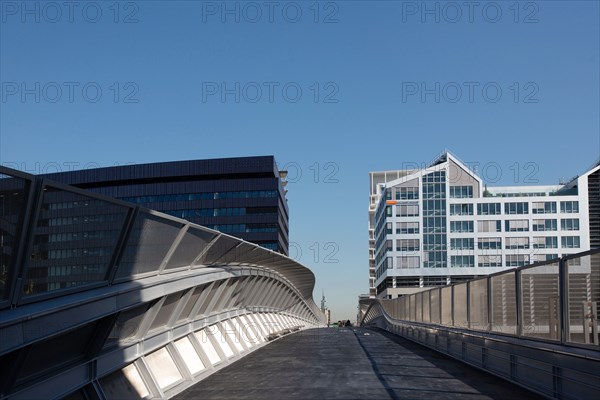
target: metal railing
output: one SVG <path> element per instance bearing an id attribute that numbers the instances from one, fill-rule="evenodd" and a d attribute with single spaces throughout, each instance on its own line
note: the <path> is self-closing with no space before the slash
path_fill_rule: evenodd
<path id="1" fill-rule="evenodd" d="M 593 250 L 545 262 L 501 272 L 462 283 L 435 288 L 389 300 L 378 300 L 386 314 L 394 320 L 424 323 L 495 333 L 562 343 L 598 347 L 600 342 L 600 324 L 598 318 L 600 302 L 600 250 Z M 370 322 L 366 313 L 363 317 L 363 323 Z"/>
<path id="2" fill-rule="evenodd" d="M 372 299 L 359 300 L 360 323 L 367 326 L 374 325 L 405 337 L 550 398 L 567 399 L 598 398 L 600 394 L 600 357 L 598 311 L 600 303 L 600 250 L 594 250 L 498 273 L 458 284 L 436 288 L 390 300 Z"/>

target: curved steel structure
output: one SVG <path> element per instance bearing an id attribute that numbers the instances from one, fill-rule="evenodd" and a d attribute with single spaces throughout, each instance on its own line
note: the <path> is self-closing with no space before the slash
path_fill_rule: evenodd
<path id="1" fill-rule="evenodd" d="M 80 398 L 85 399 L 138 398 L 169 398 L 202 379 L 281 335 L 322 325 L 325 318 L 313 301 L 314 275 L 309 269 L 287 257 L 236 238 L 164 214 L 8 169 L 0 167 L 0 239 L 2 243 L 0 281 L 0 398 Z"/>
<path id="2" fill-rule="evenodd" d="M 547 397 L 565 399 L 600 398 L 600 323 L 597 316 L 600 306 L 600 250 L 592 250 L 541 263 L 509 270 L 459 284 L 427 289 L 421 292 L 389 300 L 367 299 L 359 301 L 359 316 L 361 325 L 378 327 L 400 335 L 530 389 Z"/>

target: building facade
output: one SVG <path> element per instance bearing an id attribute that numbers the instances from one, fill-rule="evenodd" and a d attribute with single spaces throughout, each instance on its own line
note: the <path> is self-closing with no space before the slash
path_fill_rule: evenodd
<path id="1" fill-rule="evenodd" d="M 382 193 L 386 183 L 395 180 L 399 179 L 415 171 L 416 170 L 405 170 L 383 171 L 369 173 L 370 183 L 369 210 L 369 224 L 368 228 L 369 232 L 369 291 L 368 296 L 372 298 L 376 297 L 376 288 L 375 283 L 376 279 L 375 256 L 375 212 L 381 198 Z"/>
<path id="2" fill-rule="evenodd" d="M 250 241 L 264 247 L 287 255 L 289 246 L 289 214 L 285 187 L 285 173 L 278 170 L 273 156 L 249 157 L 183 161 L 130 165 L 56 173 L 45 175 L 50 179 L 152 209 Z"/>
<path id="3" fill-rule="evenodd" d="M 600 162 L 584 174 L 565 184 L 549 186 L 486 187 L 479 176 L 449 152 L 445 152 L 426 168 L 400 171 L 372 173 L 369 215 L 370 257 L 370 294 L 382 298 L 393 298 L 429 287 L 451 284 L 512 268 L 549 260 L 598 247 L 600 243 L 600 184 Z"/>

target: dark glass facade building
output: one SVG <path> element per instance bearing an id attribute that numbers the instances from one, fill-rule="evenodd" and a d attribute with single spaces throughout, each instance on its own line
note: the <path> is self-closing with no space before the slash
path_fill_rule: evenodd
<path id="1" fill-rule="evenodd" d="M 232 235 L 286 255 L 289 247 L 288 208 L 283 182 L 273 156 L 249 157 L 183 161 L 130 165 L 47 174 L 47 178 L 132 203 L 178 217 Z"/>

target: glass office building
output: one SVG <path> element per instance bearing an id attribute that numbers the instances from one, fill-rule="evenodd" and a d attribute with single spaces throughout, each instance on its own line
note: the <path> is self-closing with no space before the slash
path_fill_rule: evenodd
<path id="1" fill-rule="evenodd" d="M 432 163 L 424 168 L 369 173 L 371 182 L 369 215 L 370 297 L 393 298 L 429 287 L 455 283 L 517 267 L 554 259 L 566 255 L 600 247 L 600 162 L 596 164 L 585 173 L 565 184 L 542 186 L 487 187 L 481 178 L 450 152 L 444 152 Z"/>
<path id="2" fill-rule="evenodd" d="M 288 224 L 289 219 L 284 177 L 286 172 L 279 172 L 273 156 L 249 157 L 183 161 L 130 165 L 56 173 L 45 175 L 50 179 L 129 202 L 177 217 L 232 235 L 286 255 L 289 247 Z"/>

